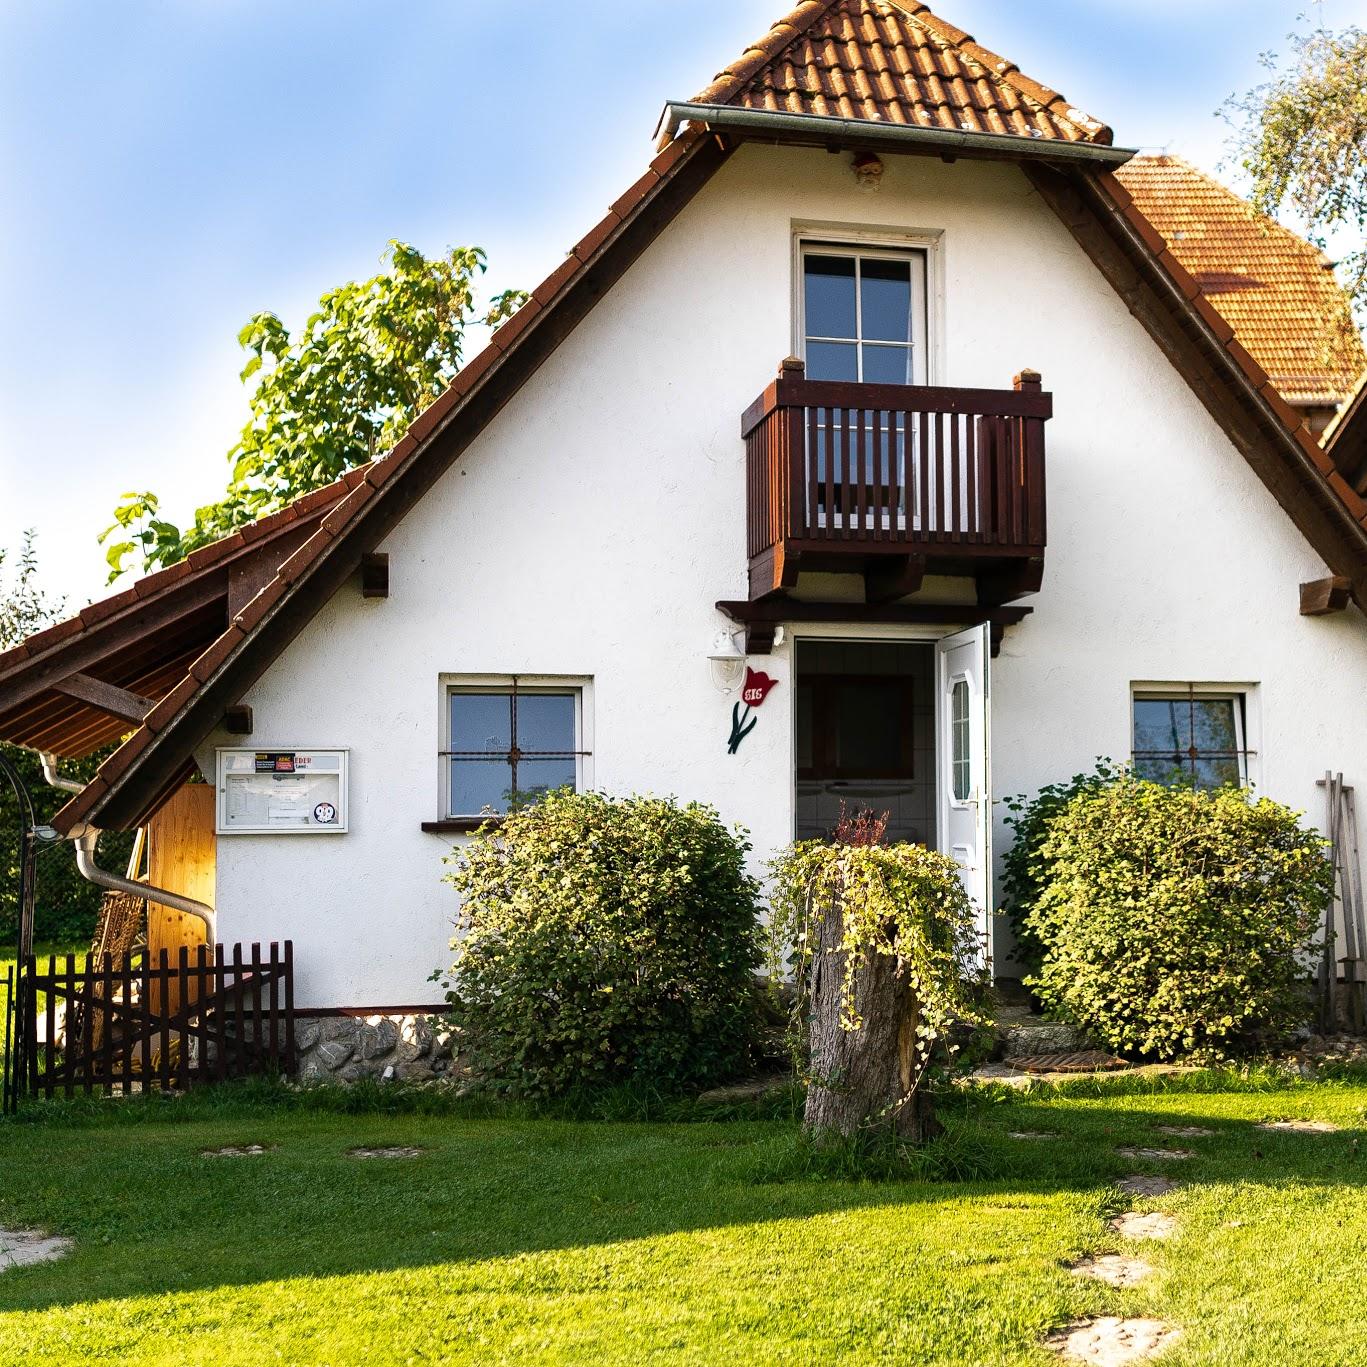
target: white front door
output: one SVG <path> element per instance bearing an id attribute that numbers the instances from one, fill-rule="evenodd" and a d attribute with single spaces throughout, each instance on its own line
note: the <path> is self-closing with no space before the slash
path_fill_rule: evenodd
<path id="1" fill-rule="evenodd" d="M 989 626 L 982 625 L 945 638 L 937 644 L 937 729 L 939 809 L 939 849 L 959 863 L 963 884 L 979 910 L 984 955 L 991 956 L 991 832 L 989 646 Z"/>

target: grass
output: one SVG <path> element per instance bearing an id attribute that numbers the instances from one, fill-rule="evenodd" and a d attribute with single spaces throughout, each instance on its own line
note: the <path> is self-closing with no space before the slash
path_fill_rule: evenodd
<path id="1" fill-rule="evenodd" d="M 106 1361 L 128 1364 L 389 1364 L 550 1362 L 1040 1364 L 1055 1360 L 1037 1346 L 1048 1329 L 1089 1313 L 1151 1313 L 1181 1325 L 1183 1337 L 1165 1364 L 1346 1364 L 1367 1361 L 1367 1303 L 1359 1283 L 1367 1242 L 1367 1159 L 1358 1152 L 1367 1119 L 1367 1080 L 1300 1084 L 1206 1075 L 1160 1084 L 1119 1081 L 1018 1095 L 989 1091 L 946 1112 L 950 1132 L 922 1165 L 967 1176 L 965 1182 L 840 1180 L 812 1161 L 790 1119 L 601 1124 L 476 1111 L 396 1094 L 387 1113 L 372 1089 L 333 1109 L 327 1098 L 267 1100 L 259 1089 L 139 1102 L 33 1106 L 0 1128 L 0 1220 L 71 1235 L 77 1248 L 65 1261 L 0 1274 L 0 1361 L 39 1364 Z M 1072 1278 L 1064 1265 L 1081 1254 L 1117 1247 L 1104 1218 L 1131 1205 L 1178 1215 L 1178 1238 L 1142 1248 L 1158 1272 L 1146 1285 L 1123 1292 Z M 1115 1156 L 1118 1143 L 1195 1147 L 1198 1157 L 1169 1166 L 1184 1188 L 1156 1201 L 1128 1202 L 1112 1182 L 1144 1166 Z M 1331 1120 L 1344 1128 L 1330 1136 L 1261 1132 L 1252 1122 L 1294 1116 Z M 354 1160 L 346 1151 L 354 1146 L 421 1146 L 413 1161 Z M 252 1142 L 274 1146 L 260 1158 L 205 1158 L 203 1148 Z M 1181 1141 L 1154 1134 L 1155 1124 L 1204 1124 L 1213 1138 Z M 1010 1130 L 1053 1132 L 1055 1141 L 1012 1141 Z"/>

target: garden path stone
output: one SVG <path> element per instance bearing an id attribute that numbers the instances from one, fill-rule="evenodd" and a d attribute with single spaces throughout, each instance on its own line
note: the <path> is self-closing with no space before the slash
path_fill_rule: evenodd
<path id="1" fill-rule="evenodd" d="M 1166 1240 L 1176 1232 L 1177 1222 L 1174 1216 L 1158 1212 L 1131 1212 L 1111 1219 L 1108 1223 L 1110 1229 L 1126 1238 L 1136 1240 Z"/>
<path id="2" fill-rule="evenodd" d="M 1180 1335 L 1180 1330 L 1162 1321 L 1152 1319 L 1106 1317 L 1069 1325 L 1050 1334 L 1044 1345 L 1074 1361 L 1095 1364 L 1099 1367 L 1118 1367 L 1152 1358 L 1172 1345 Z"/>
<path id="3" fill-rule="evenodd" d="M 1082 1259 L 1070 1268 L 1074 1276 L 1103 1282 L 1112 1286 L 1126 1288 L 1136 1285 L 1153 1273 L 1153 1267 L 1142 1259 L 1119 1254 L 1101 1254 Z"/>
<path id="4" fill-rule="evenodd" d="M 1172 1137 L 1189 1138 L 1199 1138 L 1212 1137 L 1216 1131 L 1200 1126 L 1175 1126 L 1161 1125 L 1154 1128 L 1156 1132 Z"/>
<path id="5" fill-rule="evenodd" d="M 249 1144 L 247 1145 L 231 1145 L 202 1151 L 202 1156 L 211 1157 L 226 1157 L 255 1156 L 263 1154 L 268 1151 L 268 1146 L 257 1144 Z"/>
<path id="6" fill-rule="evenodd" d="M 1179 1148 L 1162 1148 L 1135 1146 L 1120 1146 L 1115 1151 L 1124 1158 L 1156 1161 L 1185 1160 L 1195 1156 L 1194 1150 Z"/>
<path id="7" fill-rule="evenodd" d="M 1287 1120 L 1269 1121 L 1258 1124 L 1256 1128 L 1267 1131 L 1310 1133 L 1336 1133 L 1339 1127 L 1331 1122 L 1297 1119 Z"/>
<path id="8" fill-rule="evenodd" d="M 0 1228 L 0 1271 L 13 1267 L 27 1266 L 59 1259 L 69 1253 L 73 1246 L 71 1239 L 48 1235 L 36 1230 L 12 1229 Z"/>
<path id="9" fill-rule="evenodd" d="M 1163 1196 L 1177 1190 L 1179 1184 L 1174 1180 L 1165 1176 L 1153 1174 L 1132 1174 L 1118 1180 L 1116 1184 L 1121 1191 L 1129 1195 L 1151 1197 Z"/>
<path id="10" fill-rule="evenodd" d="M 1008 1137 L 1022 1141 L 1054 1141 L 1058 1136 L 1054 1133 L 1034 1131 L 1011 1131 Z"/>
<path id="11" fill-rule="evenodd" d="M 349 1150 L 349 1156 L 360 1159 L 410 1159 L 419 1157 L 424 1151 L 422 1148 L 410 1146 L 391 1146 L 387 1147 L 370 1148 L 360 1147 Z"/>

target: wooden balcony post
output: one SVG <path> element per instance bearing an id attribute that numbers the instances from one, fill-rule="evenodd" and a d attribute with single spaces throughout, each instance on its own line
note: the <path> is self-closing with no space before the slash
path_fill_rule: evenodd
<path id="1" fill-rule="evenodd" d="M 1021 474 L 1025 504 L 1024 537 L 1029 544 L 1041 546 L 1046 543 L 1045 499 L 1044 420 L 1036 416 L 1021 419 Z M 1017 393 L 1042 393 L 1042 378 L 1039 372 L 1026 368 L 1014 377 L 1013 387 Z"/>
<path id="2" fill-rule="evenodd" d="M 805 535 L 806 525 L 805 490 L 806 486 L 805 411 L 802 405 L 791 405 L 781 410 L 783 507 L 782 522 L 786 535 L 797 539 Z M 805 378 L 805 361 L 795 356 L 789 356 L 782 361 L 779 368 L 779 379 L 800 382 Z"/>

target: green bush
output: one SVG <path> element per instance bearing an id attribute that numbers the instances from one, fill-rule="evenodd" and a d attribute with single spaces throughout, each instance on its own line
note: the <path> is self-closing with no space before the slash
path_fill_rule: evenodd
<path id="1" fill-rule="evenodd" d="M 752 1061 L 758 1017 L 754 975 L 760 959 L 756 882 L 744 871 L 748 840 L 726 828 L 712 808 L 664 800 L 559 792 L 480 831 L 468 846 L 453 853 L 448 878 L 461 895 L 452 967 L 446 976 L 447 998 L 478 1076 L 519 1096 L 548 1097 L 630 1083 L 677 1091 L 728 1080 Z"/>
<path id="2" fill-rule="evenodd" d="M 1050 865 L 1042 852 L 1053 818 L 1081 793 L 1100 791 L 1124 775 L 1125 769 L 1109 759 L 1099 758 L 1092 773 L 1076 774 L 1068 780 L 1043 787 L 1032 799 L 1020 794 L 1003 800 L 1008 812 L 1004 824 L 1013 831 L 1013 841 L 1002 858 L 1004 907 L 1015 938 L 1015 956 L 1032 972 L 1037 972 L 1042 964 L 1044 948 L 1027 923 L 1040 892 L 1049 881 Z"/>
<path id="3" fill-rule="evenodd" d="M 1048 877 L 1027 916 L 1027 929 L 1044 949 L 1040 970 L 1027 981 L 1052 1015 L 1084 1029 L 1108 1047 L 1144 1057 L 1165 1058 L 1196 1052 L 1219 1055 L 1262 1034 L 1285 1030 L 1307 1013 L 1306 958 L 1333 890 L 1322 837 L 1299 826 L 1298 814 L 1272 801 L 1232 788 L 1210 791 L 1169 787 L 1126 775 L 1104 786 L 1086 788 L 1051 817 L 1040 853 Z"/>

